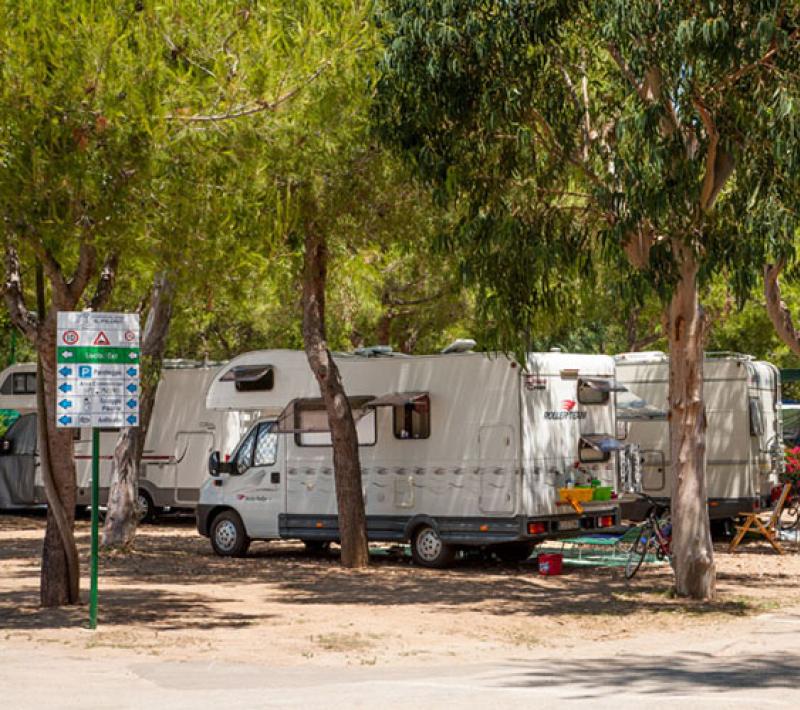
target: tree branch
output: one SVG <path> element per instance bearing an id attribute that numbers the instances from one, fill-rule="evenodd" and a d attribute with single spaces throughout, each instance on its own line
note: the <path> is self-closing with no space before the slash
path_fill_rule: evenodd
<path id="1" fill-rule="evenodd" d="M 779 280 L 779 276 L 786 263 L 783 259 L 774 264 L 767 264 L 764 268 L 764 291 L 767 313 L 778 335 L 794 354 L 800 356 L 800 332 L 795 328 L 791 313 L 786 303 L 782 300 Z"/>
<path id="2" fill-rule="evenodd" d="M 95 270 L 96 260 L 96 250 L 93 244 L 87 239 L 83 239 L 80 245 L 78 263 L 74 274 L 67 284 L 67 292 L 71 303 L 70 307 L 74 307 L 78 302 L 85 291 Z"/>
<path id="3" fill-rule="evenodd" d="M 291 100 L 303 89 L 313 82 L 327 69 L 332 65 L 331 60 L 326 60 L 314 72 L 293 88 L 272 101 L 262 100 L 256 101 L 254 105 L 237 108 L 225 113 L 206 115 L 197 114 L 189 116 L 183 116 L 176 114 L 167 115 L 167 119 L 188 122 L 216 122 L 244 117 L 266 111 L 274 111 L 283 104 Z"/>
<path id="4" fill-rule="evenodd" d="M 5 252 L 6 279 L 3 290 L 3 295 L 11 321 L 31 342 L 35 343 L 38 329 L 38 318 L 36 314 L 28 309 L 25 302 L 21 276 L 20 260 L 15 246 L 10 241 L 6 243 Z"/>
<path id="5" fill-rule="evenodd" d="M 700 199 L 700 206 L 703 211 L 708 211 L 713 205 L 719 193 L 734 170 L 735 164 L 733 157 L 727 151 L 719 148 L 719 134 L 714 120 L 706 106 L 698 99 L 693 99 L 692 102 L 699 114 L 709 140 L 708 151 L 706 157 L 706 171 L 704 176 Z"/>
<path id="6" fill-rule="evenodd" d="M 56 259 L 51 251 L 40 238 L 34 237 L 28 240 L 34 253 L 41 263 L 44 271 L 50 281 L 53 292 L 56 297 L 60 302 L 66 302 L 69 298 L 69 292 L 68 285 L 64 277 L 62 267 Z"/>
<path id="7" fill-rule="evenodd" d="M 97 286 L 94 294 L 90 302 L 90 306 L 91 310 L 96 311 L 101 310 L 109 300 L 115 284 L 119 259 L 119 252 L 113 251 L 107 255 L 99 277 Z"/>

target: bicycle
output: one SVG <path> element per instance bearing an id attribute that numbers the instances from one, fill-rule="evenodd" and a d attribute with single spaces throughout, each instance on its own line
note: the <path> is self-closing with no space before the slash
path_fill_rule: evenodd
<path id="1" fill-rule="evenodd" d="M 795 484 L 789 497 L 785 502 L 782 514 L 778 524 L 779 529 L 785 531 L 796 529 L 800 521 L 800 486 Z"/>
<path id="2" fill-rule="evenodd" d="M 639 495 L 651 504 L 644 522 L 639 525 L 636 537 L 631 547 L 625 570 L 625 579 L 632 579 L 640 568 L 647 554 L 651 552 L 660 560 L 666 559 L 673 565 L 671 554 L 672 528 L 669 507 L 656 501 L 646 494 L 640 493 Z"/>

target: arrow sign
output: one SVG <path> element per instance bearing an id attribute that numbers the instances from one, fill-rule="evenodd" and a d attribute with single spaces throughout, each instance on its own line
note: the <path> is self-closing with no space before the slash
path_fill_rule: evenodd
<path id="1" fill-rule="evenodd" d="M 138 359 L 138 354 L 135 352 L 130 352 L 128 355 L 129 359 L 135 360 Z"/>
<path id="2" fill-rule="evenodd" d="M 66 359 L 69 359 L 73 357 L 73 352 L 69 350 L 64 350 L 61 352 L 61 356 Z"/>
<path id="3" fill-rule="evenodd" d="M 72 405 L 71 401 L 66 399 L 64 399 L 59 402 L 59 406 L 65 409 L 69 409 Z"/>
<path id="4" fill-rule="evenodd" d="M 127 370 L 127 375 L 132 376 L 130 377 L 136 376 L 137 372 L 136 368 L 135 368 L 132 367 Z"/>
<path id="5" fill-rule="evenodd" d="M 72 418 L 71 416 L 63 415 L 58 420 L 61 424 L 66 426 L 72 422 Z"/>
<path id="6" fill-rule="evenodd" d="M 131 384 L 128 384 L 126 389 L 131 393 L 132 393 L 136 392 L 137 388 L 137 386 L 133 383 L 129 383 Z"/>
<path id="7" fill-rule="evenodd" d="M 64 393 L 68 392 L 72 390 L 72 386 L 66 383 L 62 383 L 58 388 L 60 391 Z"/>
<path id="8" fill-rule="evenodd" d="M 127 418 L 127 422 L 131 425 L 135 424 L 138 418 L 134 415 L 129 415 Z"/>
<path id="9" fill-rule="evenodd" d="M 137 404 L 137 402 L 135 399 L 131 399 L 127 401 L 127 406 L 132 409 L 136 408 Z"/>
<path id="10" fill-rule="evenodd" d="M 72 369 L 67 367 L 62 367 L 58 372 L 62 377 L 66 377 L 72 374 Z"/>

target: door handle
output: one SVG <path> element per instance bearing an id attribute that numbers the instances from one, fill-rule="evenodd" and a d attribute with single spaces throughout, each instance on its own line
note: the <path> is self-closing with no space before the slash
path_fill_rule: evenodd
<path id="1" fill-rule="evenodd" d="M 280 472 L 271 472 L 270 477 L 271 482 L 272 484 L 276 484 L 280 483 Z"/>

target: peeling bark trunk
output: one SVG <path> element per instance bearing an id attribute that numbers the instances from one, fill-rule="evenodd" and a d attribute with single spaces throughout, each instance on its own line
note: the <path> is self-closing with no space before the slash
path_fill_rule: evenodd
<path id="1" fill-rule="evenodd" d="M 172 314 L 174 287 L 163 272 L 154 279 L 150 300 L 150 306 L 142 335 L 140 373 L 139 427 L 122 429 L 114 451 L 106 517 L 103 532 L 103 546 L 118 549 L 128 549 L 132 546 L 137 526 L 137 492 L 141 459 L 154 405 Z"/>
<path id="2" fill-rule="evenodd" d="M 366 520 L 356 428 L 351 409 L 336 365 L 327 346 L 325 323 L 325 294 L 327 253 L 325 239 L 312 224 L 307 230 L 305 240 L 303 286 L 303 333 L 305 350 L 309 364 L 317 380 L 327 412 L 332 437 L 334 471 L 342 565 L 355 568 L 367 567 L 369 561 L 366 528 Z"/>
<path id="3" fill-rule="evenodd" d="M 707 601 L 715 596 L 715 567 L 708 513 L 705 474 L 705 420 L 703 396 L 703 318 L 698 299 L 697 277 L 698 265 L 691 249 L 675 243 L 675 251 L 679 261 L 680 276 L 669 306 L 669 386 L 671 457 L 673 480 L 672 503 L 673 535 L 672 544 L 677 594 Z"/>
<path id="4" fill-rule="evenodd" d="M 800 333 L 795 327 L 791 313 L 787 305 L 782 299 L 779 277 L 784 265 L 783 261 L 776 264 L 769 264 L 764 267 L 764 289 L 766 308 L 769 317 L 778 335 L 794 354 L 800 356 Z"/>
<path id="5" fill-rule="evenodd" d="M 79 582 L 80 578 L 78 553 L 73 532 L 76 500 L 72 430 L 55 428 L 56 381 L 55 338 L 55 311 L 51 310 L 37 338 L 38 359 L 37 364 L 37 420 L 41 470 L 48 504 L 46 531 L 43 545 L 40 579 L 40 602 L 43 607 L 53 607 L 80 603 Z"/>

